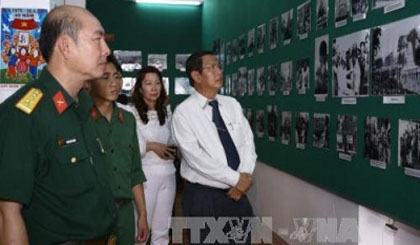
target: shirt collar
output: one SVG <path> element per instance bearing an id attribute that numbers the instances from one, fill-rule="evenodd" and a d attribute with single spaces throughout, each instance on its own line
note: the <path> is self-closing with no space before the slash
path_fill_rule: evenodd
<path id="1" fill-rule="evenodd" d="M 193 96 L 195 97 L 198 102 L 199 106 L 204 110 L 208 104 L 208 102 L 213 101 L 204 96 L 200 93 L 198 91 L 194 91 L 192 95 Z M 221 99 L 220 101 L 220 96 L 218 93 L 215 98 L 218 102 L 219 106 L 222 106 Z"/>
<path id="2" fill-rule="evenodd" d="M 122 123 L 124 122 L 124 118 L 123 109 L 119 108 L 114 101 L 113 106 L 113 112 L 111 118 L 111 122 L 109 123 L 112 123 L 118 120 L 121 124 Z M 96 121 L 100 118 L 101 118 L 105 121 L 108 122 L 108 121 L 102 114 L 96 106 L 93 106 L 89 113 L 93 120 Z"/>

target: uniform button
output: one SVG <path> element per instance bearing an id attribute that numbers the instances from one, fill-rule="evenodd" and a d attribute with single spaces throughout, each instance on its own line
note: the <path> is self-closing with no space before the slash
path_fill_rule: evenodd
<path id="1" fill-rule="evenodd" d="M 75 164 L 77 162 L 77 158 L 75 157 L 71 157 L 70 161 L 71 161 L 72 164 Z"/>

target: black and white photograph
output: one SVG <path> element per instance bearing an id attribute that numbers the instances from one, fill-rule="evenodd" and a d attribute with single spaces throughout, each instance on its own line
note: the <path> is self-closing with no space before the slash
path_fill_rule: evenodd
<path id="1" fill-rule="evenodd" d="M 169 84 L 169 77 L 164 77 L 162 78 L 163 84 L 163 85 L 165 89 L 166 94 L 169 95 L 169 88 L 170 90 L 169 86 L 170 82 Z"/>
<path id="2" fill-rule="evenodd" d="M 292 38 L 293 30 L 293 9 L 290 9 L 290 10 L 282 14 L 281 19 L 282 25 L 282 29 L 283 45 L 287 45 L 290 44 Z"/>
<path id="3" fill-rule="evenodd" d="M 213 53 L 216 57 L 217 56 L 220 54 L 221 40 L 219 39 L 215 39 L 217 40 L 213 40 Z"/>
<path id="4" fill-rule="evenodd" d="M 257 27 L 257 38 L 256 40 L 258 52 L 260 54 L 264 52 L 265 44 L 266 28 L 266 24 L 263 24 Z"/>
<path id="5" fill-rule="evenodd" d="M 366 15 L 368 11 L 369 7 L 369 1 L 367 0 L 352 0 L 352 11 L 353 21 L 357 21 L 366 19 Z"/>
<path id="6" fill-rule="evenodd" d="M 372 29 L 372 47 L 373 51 L 372 66 L 372 95 L 405 95 L 419 93 L 420 89 L 419 79 L 420 75 L 420 29 L 419 25 L 420 21 L 420 16 L 416 16 L 386 25 L 378 27 Z"/>
<path id="7" fill-rule="evenodd" d="M 231 81 L 231 75 L 229 74 L 227 75 L 225 75 L 225 81 L 224 85 L 225 89 L 225 94 L 227 95 L 231 95 L 232 93 L 232 91 L 231 86 L 232 88 Z"/>
<path id="8" fill-rule="evenodd" d="M 350 115 L 341 115 L 337 115 L 336 134 L 336 148 L 338 152 L 346 155 L 351 156 L 356 155 L 357 151 L 356 152 L 357 121 L 357 117 Z"/>
<path id="9" fill-rule="evenodd" d="M 239 41 L 239 54 L 240 60 L 244 59 L 246 55 L 247 45 L 247 36 L 246 34 L 242 34 L 241 36 L 240 34 Z"/>
<path id="10" fill-rule="evenodd" d="M 255 43 L 255 28 L 254 28 L 248 31 L 248 48 L 247 46 L 248 53 L 248 57 L 252 57 L 253 56 L 256 44 Z"/>
<path id="11" fill-rule="evenodd" d="M 277 79 L 278 69 L 278 65 L 272 65 L 268 66 L 268 91 L 270 96 L 274 96 L 276 94 L 277 86 Z"/>
<path id="12" fill-rule="evenodd" d="M 232 46 L 230 41 L 226 43 L 226 64 L 229 65 L 232 61 Z"/>
<path id="13" fill-rule="evenodd" d="M 327 149 L 329 148 L 329 135 L 330 129 L 329 131 L 330 123 L 330 114 L 322 113 L 314 113 L 314 123 L 313 142 L 313 146 L 318 148 Z"/>
<path id="14" fill-rule="evenodd" d="M 391 123 L 390 119 L 381 117 L 367 116 L 365 122 L 365 126 L 364 139 L 365 143 L 364 150 L 364 157 L 371 160 L 371 166 L 377 167 L 385 169 L 387 164 L 390 164 L 391 156 Z"/>
<path id="15" fill-rule="evenodd" d="M 405 0 L 372 0 L 372 9 L 377 9 L 392 6 L 399 6 L 397 5 L 405 6 Z"/>
<path id="16" fill-rule="evenodd" d="M 284 144 L 288 145 L 291 139 L 291 133 L 292 117 L 292 113 L 289 111 L 282 111 L 281 114 L 281 123 L 279 133 L 282 145 L 283 144 Z"/>
<path id="17" fill-rule="evenodd" d="M 123 80 L 121 93 L 127 95 L 127 96 L 131 96 L 131 93 L 136 81 L 136 78 L 134 77 L 124 77 L 122 78 Z"/>
<path id="18" fill-rule="evenodd" d="M 289 95 L 292 88 L 292 70 L 293 72 L 292 65 L 292 61 L 289 61 L 281 63 L 281 75 L 282 89 L 283 95 Z"/>
<path id="19" fill-rule="evenodd" d="M 249 123 L 251 129 L 254 133 L 255 120 L 254 119 L 254 110 L 251 108 L 247 108 L 246 111 L 246 117 Z"/>
<path id="20" fill-rule="evenodd" d="M 316 29 L 319 30 L 326 28 L 328 25 L 328 15 L 329 11 L 328 0 L 317 0 L 316 17 Z"/>
<path id="21" fill-rule="evenodd" d="M 191 94 L 194 90 L 195 89 L 191 86 L 190 85 L 188 77 L 177 77 L 175 78 L 175 82 L 174 91 L 175 95 L 187 95 Z"/>
<path id="22" fill-rule="evenodd" d="M 149 54 L 148 57 L 148 64 L 149 66 L 153 66 L 162 71 L 167 69 L 167 54 Z"/>
<path id="23" fill-rule="evenodd" d="M 232 92 L 231 91 L 232 96 L 237 96 L 238 94 L 238 73 L 232 73 L 231 76 L 231 90 Z"/>
<path id="24" fill-rule="evenodd" d="M 327 96 L 328 92 L 328 57 L 329 53 L 328 48 L 328 35 L 324 35 L 315 39 L 315 69 L 314 76 L 315 74 L 314 83 L 315 83 L 314 88 L 315 92 L 315 96 Z"/>
<path id="25" fill-rule="evenodd" d="M 259 110 L 257 111 L 256 120 L 256 130 L 257 136 L 258 138 L 262 138 L 264 136 L 265 126 L 265 121 L 264 110 Z"/>
<path id="26" fill-rule="evenodd" d="M 192 54 L 176 54 L 175 59 L 175 65 L 176 69 L 181 71 L 185 72 L 186 64 L 186 62 L 187 58 Z"/>
<path id="27" fill-rule="evenodd" d="M 308 142 L 309 119 L 309 113 L 307 112 L 297 112 L 296 114 L 295 137 L 296 147 L 299 148 L 304 149 L 305 147 Z"/>
<path id="28" fill-rule="evenodd" d="M 298 94 L 306 94 L 306 93 L 309 88 L 309 87 L 310 65 L 310 63 L 309 65 L 310 59 L 308 58 L 304 58 L 296 61 L 296 88 L 298 92 Z"/>
<path id="29" fill-rule="evenodd" d="M 309 0 L 302 4 L 297 7 L 297 26 L 298 26 L 297 30 L 297 34 L 300 39 L 304 39 L 307 38 L 310 31 L 311 23 L 311 1 Z"/>
<path id="30" fill-rule="evenodd" d="M 257 92 L 258 96 L 260 96 L 264 93 L 265 89 L 265 71 L 264 73 L 265 67 L 261 67 L 257 69 Z"/>
<path id="31" fill-rule="evenodd" d="M 333 96 L 338 97 L 351 97 L 368 96 L 369 85 L 368 76 L 370 68 L 369 56 L 370 48 L 370 33 L 369 28 L 365 30 L 359 31 L 333 40 L 333 47 L 332 51 L 333 55 L 332 59 L 333 63 L 332 67 L 333 73 Z"/>
<path id="32" fill-rule="evenodd" d="M 238 69 L 238 75 L 239 73 L 238 80 L 238 95 L 240 96 L 244 96 L 247 91 L 247 67 L 243 66 Z"/>
<path id="33" fill-rule="evenodd" d="M 239 46 L 238 39 L 234 39 L 232 42 L 231 48 L 232 50 L 232 63 L 233 63 L 237 62 L 239 54 Z"/>
<path id="34" fill-rule="evenodd" d="M 405 169 L 406 174 L 413 176 L 420 177 L 420 120 L 405 120 L 399 119 L 398 146 L 398 166 L 406 168 Z"/>
<path id="35" fill-rule="evenodd" d="M 335 26 L 336 28 L 341 27 L 347 25 L 347 20 L 351 13 L 351 11 L 350 0 L 335 0 Z"/>
<path id="36" fill-rule="evenodd" d="M 267 108 L 267 130 L 269 141 L 274 141 L 276 140 L 277 132 L 277 121 L 278 119 L 277 106 L 273 105 L 268 105 Z"/>
<path id="37" fill-rule="evenodd" d="M 221 41 L 221 44 L 219 57 L 216 57 L 219 59 L 219 63 L 222 70 L 226 69 L 225 68 L 226 54 L 226 45 L 225 41 Z"/>
<path id="38" fill-rule="evenodd" d="M 136 70 L 140 70 L 142 67 L 142 52 L 140 51 L 119 50 L 118 50 L 114 50 L 113 53 L 115 57 L 121 66 L 122 70 L 126 72 L 130 72 Z"/>
<path id="39" fill-rule="evenodd" d="M 248 72 L 248 95 L 251 96 L 254 94 L 255 88 L 255 69 L 249 69 Z"/>
<path id="40" fill-rule="evenodd" d="M 269 25 L 269 45 L 270 49 L 274 49 L 277 47 L 278 39 L 278 27 L 279 21 L 278 17 L 275 17 L 271 19 Z"/>

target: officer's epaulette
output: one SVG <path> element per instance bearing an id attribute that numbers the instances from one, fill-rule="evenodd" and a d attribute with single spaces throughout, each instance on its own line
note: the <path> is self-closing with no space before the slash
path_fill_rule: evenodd
<path id="1" fill-rule="evenodd" d="M 35 109 L 43 97 L 43 94 L 41 90 L 37 88 L 31 88 L 16 104 L 15 106 L 19 109 L 28 114 L 31 114 Z"/>

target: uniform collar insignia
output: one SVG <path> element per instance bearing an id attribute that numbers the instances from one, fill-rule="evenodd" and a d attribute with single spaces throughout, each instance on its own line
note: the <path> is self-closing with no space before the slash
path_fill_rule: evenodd
<path id="1" fill-rule="evenodd" d="M 96 121 L 97 121 L 99 117 L 99 112 L 95 106 L 93 106 L 90 111 L 89 113 L 95 122 Z"/>
<path id="2" fill-rule="evenodd" d="M 53 97 L 53 101 L 57 111 L 60 116 L 65 110 L 66 110 L 68 106 L 64 96 L 62 92 L 63 91 L 58 91 Z"/>

